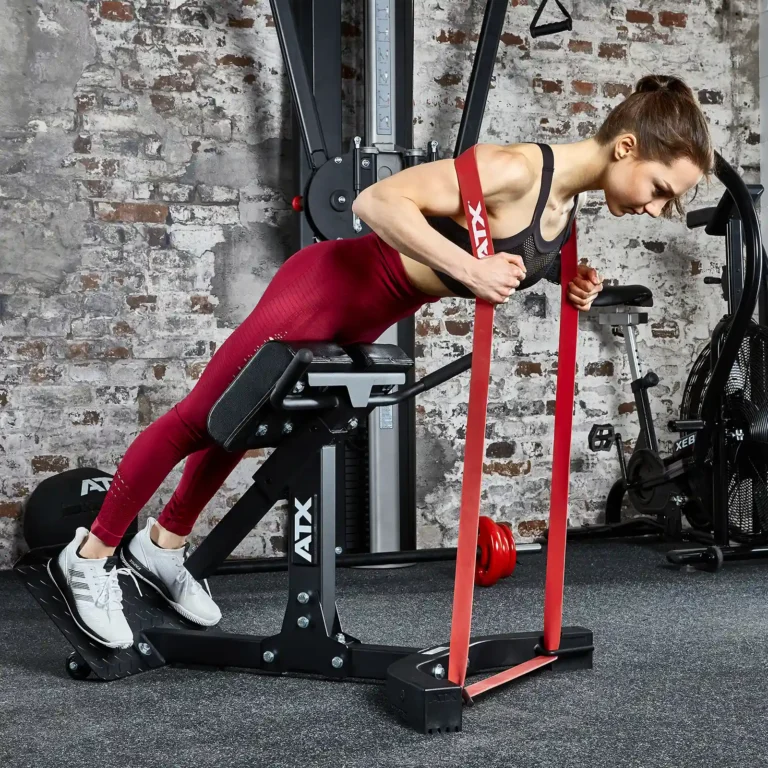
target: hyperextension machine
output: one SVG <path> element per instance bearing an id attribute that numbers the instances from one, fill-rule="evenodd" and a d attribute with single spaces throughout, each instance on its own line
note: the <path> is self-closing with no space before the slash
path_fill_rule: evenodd
<path id="1" fill-rule="evenodd" d="M 378 409 L 402 404 L 474 366 L 473 373 L 489 363 L 490 346 L 458 359 L 410 386 L 406 381 L 413 360 L 393 344 L 356 345 L 267 343 L 255 355 L 209 413 L 208 430 L 217 443 L 230 450 L 275 447 L 270 456 L 254 475 L 251 487 L 186 561 L 189 572 L 199 580 L 216 573 L 217 568 L 277 502 L 289 499 L 288 601 L 281 631 L 273 636 L 253 636 L 203 629 L 185 621 L 154 594 L 139 594 L 132 580 L 122 580 L 125 614 L 136 636 L 133 648 L 113 652 L 89 640 L 75 625 L 45 569 L 50 552 L 33 550 L 15 566 L 26 585 L 76 650 L 66 662 L 70 675 L 82 678 L 92 673 L 104 680 L 114 680 L 170 664 L 243 667 L 274 674 L 309 673 L 337 680 L 355 678 L 386 682 L 388 700 L 410 725 L 422 732 L 461 730 L 463 704 L 500 684 L 540 669 L 568 670 L 592 667 L 592 632 L 580 627 L 561 627 L 570 432 L 575 361 L 575 308 L 561 329 L 553 482 L 553 523 L 549 543 L 544 631 L 470 638 L 466 605 L 471 616 L 473 562 L 476 556 L 477 518 L 468 538 L 460 533 L 457 573 L 453 627 L 462 613 L 467 637 L 448 644 L 424 649 L 364 644 L 343 629 L 335 601 L 336 518 L 334 498 L 337 472 L 336 447 L 351 429 Z M 476 134 L 507 6 L 506 0 L 488 0 L 456 154 L 475 142 L 466 131 L 473 118 Z M 358 145 L 339 165 L 354 169 L 349 178 L 360 179 L 366 158 L 378 169 L 380 161 L 404 156 L 400 151 L 364 153 Z M 289 41 L 292 24 L 286 0 L 272 0 L 279 34 Z M 563 251 L 563 281 L 566 286 L 576 269 L 575 239 Z M 389 16 L 389 2 L 371 0 L 370 26 Z M 302 124 L 314 99 L 306 87 L 297 111 Z M 498 671 L 494 676 L 465 687 L 465 676 Z M 360 190 L 341 179 L 330 183 L 328 189 Z M 570 28 L 570 18 L 555 25 L 544 25 L 547 32 Z M 470 415 L 475 401 L 486 408 L 470 386 Z M 294 95 L 302 74 L 290 73 Z M 476 194 L 462 183 L 462 197 Z M 467 481 L 468 458 L 465 462 L 465 488 L 477 483 Z"/>

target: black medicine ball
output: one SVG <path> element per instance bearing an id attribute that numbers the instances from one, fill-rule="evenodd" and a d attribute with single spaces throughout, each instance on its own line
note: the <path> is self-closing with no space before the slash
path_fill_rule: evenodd
<path id="1" fill-rule="evenodd" d="M 26 500 L 23 513 L 23 535 L 30 549 L 54 547 L 63 547 L 72 540 L 78 527 L 90 528 L 102 506 L 113 477 L 110 473 L 94 468 L 77 468 L 68 470 L 43 480 Z M 137 522 L 134 521 L 129 532 L 137 532 Z"/>

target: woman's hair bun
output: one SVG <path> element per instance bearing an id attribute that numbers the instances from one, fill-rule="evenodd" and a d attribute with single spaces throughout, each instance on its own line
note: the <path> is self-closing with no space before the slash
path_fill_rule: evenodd
<path id="1" fill-rule="evenodd" d="M 694 98 L 693 92 L 687 84 L 679 78 L 674 76 L 656 75 L 647 75 L 640 79 L 635 86 L 635 93 L 649 93 L 661 91 L 666 91 L 679 94 L 690 98 Z"/>

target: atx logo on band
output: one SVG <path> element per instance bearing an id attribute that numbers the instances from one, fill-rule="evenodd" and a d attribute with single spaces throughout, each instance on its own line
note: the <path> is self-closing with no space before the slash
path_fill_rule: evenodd
<path id="1" fill-rule="evenodd" d="M 303 505 L 298 499 L 294 499 L 295 512 L 294 517 L 294 552 L 296 556 L 300 557 L 310 564 L 313 564 L 312 549 L 312 516 L 310 511 L 312 504 L 312 497 L 310 497 Z"/>
<path id="2" fill-rule="evenodd" d="M 83 480 L 81 486 L 81 496 L 85 496 L 92 492 L 105 492 L 109 490 L 112 479 L 111 477 L 104 477 L 102 478 L 92 478 Z"/>
<path id="3" fill-rule="evenodd" d="M 475 208 L 468 202 L 468 207 L 472 219 L 471 224 L 474 242 L 478 258 L 483 258 L 488 256 L 488 239 L 484 221 L 482 215 L 482 202 L 478 202 Z"/>

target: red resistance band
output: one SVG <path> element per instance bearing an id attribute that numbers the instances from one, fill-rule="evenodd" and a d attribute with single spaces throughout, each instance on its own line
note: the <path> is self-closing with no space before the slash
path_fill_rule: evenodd
<path id="1" fill-rule="evenodd" d="M 477 298 L 473 336 L 473 356 L 470 383 L 451 634 L 448 679 L 464 688 L 468 663 L 485 440 L 486 420 L 493 335 L 494 305 Z M 561 308 L 554 437 L 544 614 L 544 651 L 558 651 L 561 636 L 572 422 L 573 417 L 578 319 L 578 310 L 566 299 L 568 286 L 577 274 L 576 228 L 574 220 L 572 234 L 561 251 Z M 474 257 L 481 259 L 494 254 L 493 245 L 475 157 L 475 146 L 454 160 Z M 465 695 L 471 697 L 554 661 L 556 655 L 543 655 L 466 688 Z"/>

